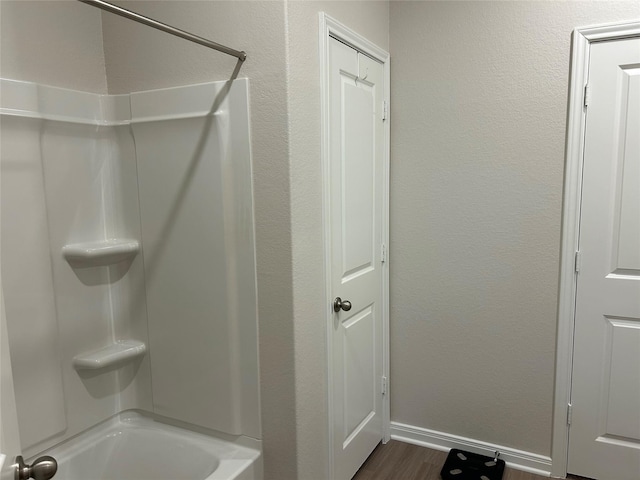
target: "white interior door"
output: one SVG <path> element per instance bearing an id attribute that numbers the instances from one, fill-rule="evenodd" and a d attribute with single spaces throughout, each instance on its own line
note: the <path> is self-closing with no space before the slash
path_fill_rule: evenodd
<path id="1" fill-rule="evenodd" d="M 338 480 L 350 479 L 383 437 L 382 406 L 382 295 L 383 189 L 384 138 L 383 117 L 383 65 L 332 38 L 329 47 L 329 133 L 330 139 L 329 164 L 331 233 L 330 252 L 331 305 L 337 297 L 351 304 L 333 312 L 331 334 L 332 404 L 333 436 L 332 440 L 334 477 Z"/>
<path id="2" fill-rule="evenodd" d="M 602 480 L 638 480 L 640 476 L 640 38 L 596 43 L 591 46 L 589 72 L 590 101 L 587 112 L 579 249 L 580 263 L 577 286 L 574 357 L 571 401 L 572 405 L 568 466 L 568 472 Z"/>

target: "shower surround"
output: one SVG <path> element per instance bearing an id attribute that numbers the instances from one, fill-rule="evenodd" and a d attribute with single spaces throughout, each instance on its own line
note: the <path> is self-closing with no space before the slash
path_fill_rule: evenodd
<path id="1" fill-rule="evenodd" d="M 2 278 L 23 456 L 32 457 L 127 410 L 139 410 L 166 420 L 260 450 L 256 285 L 247 79 L 117 95 L 99 95 L 1 79 L 2 163 Z"/>

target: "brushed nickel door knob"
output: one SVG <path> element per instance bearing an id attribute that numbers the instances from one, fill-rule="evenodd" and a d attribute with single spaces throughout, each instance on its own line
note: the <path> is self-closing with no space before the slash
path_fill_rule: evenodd
<path id="1" fill-rule="evenodd" d="M 15 458 L 17 463 L 14 479 L 17 480 L 27 480 L 31 478 L 35 480 L 49 480 L 54 476 L 57 470 L 57 462 L 52 456 L 42 456 L 35 460 L 32 465 L 25 465 L 22 455 Z"/>
<path id="2" fill-rule="evenodd" d="M 339 297 L 336 297 L 336 298 L 333 303 L 333 306 L 334 312 L 339 312 L 340 310 L 347 311 L 351 310 L 352 306 L 351 302 L 347 300 L 343 300 Z"/>

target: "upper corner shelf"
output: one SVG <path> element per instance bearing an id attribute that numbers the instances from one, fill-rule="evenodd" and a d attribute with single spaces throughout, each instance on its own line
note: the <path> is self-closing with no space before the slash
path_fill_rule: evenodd
<path id="1" fill-rule="evenodd" d="M 84 267 L 111 265 L 134 257 L 139 252 L 140 246 L 138 240 L 128 239 L 109 239 L 96 242 L 81 243 L 65 245 L 62 250 L 63 257 L 73 266 Z"/>

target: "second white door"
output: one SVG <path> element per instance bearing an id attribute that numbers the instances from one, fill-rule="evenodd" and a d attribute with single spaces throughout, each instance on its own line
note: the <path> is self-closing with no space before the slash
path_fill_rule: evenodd
<path id="1" fill-rule="evenodd" d="M 383 239 L 383 176 L 384 156 L 383 91 L 384 72 L 383 65 L 331 37 L 329 48 L 329 122 L 330 149 L 329 153 L 331 238 L 330 245 L 330 269 L 332 321 L 331 336 L 332 403 L 333 435 L 332 442 L 334 473 L 335 480 L 350 479 L 383 437 L 382 408 L 382 314 L 383 283 L 381 250 Z"/>
<path id="2" fill-rule="evenodd" d="M 591 97 L 587 111 L 579 248 L 581 259 L 577 283 L 572 392 L 571 399 L 573 411 L 570 428 L 568 472 L 601 480 L 640 480 L 640 38 L 596 43 L 591 46 L 589 66 L 589 86 Z"/>

